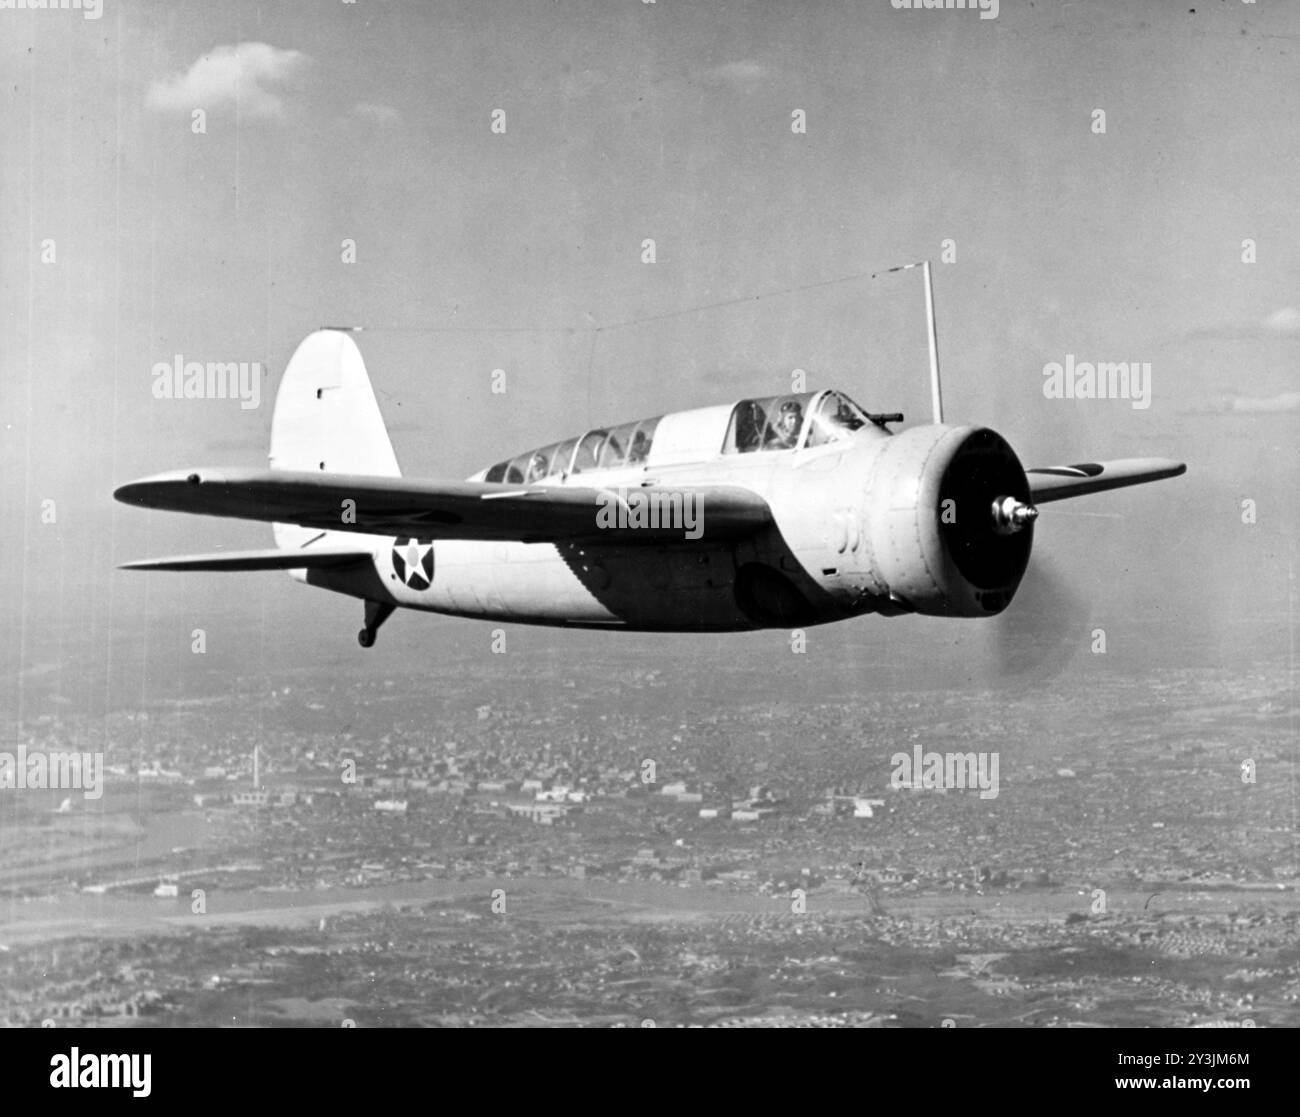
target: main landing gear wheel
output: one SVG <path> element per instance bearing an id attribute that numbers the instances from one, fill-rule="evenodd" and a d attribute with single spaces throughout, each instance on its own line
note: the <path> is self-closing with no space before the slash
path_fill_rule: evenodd
<path id="1" fill-rule="evenodd" d="M 377 632 L 384 622 L 394 611 L 396 606 L 390 603 L 365 600 L 365 626 L 357 632 L 357 638 L 359 645 L 363 648 L 369 648 L 374 645 Z"/>

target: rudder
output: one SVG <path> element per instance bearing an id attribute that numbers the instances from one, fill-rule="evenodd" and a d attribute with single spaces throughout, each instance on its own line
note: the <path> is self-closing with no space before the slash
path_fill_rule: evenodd
<path id="1" fill-rule="evenodd" d="M 398 477 L 400 470 L 359 349 L 349 334 L 335 330 L 319 330 L 304 338 L 287 364 L 278 390 L 272 419 L 269 462 L 271 469 L 316 471 Z M 276 545 L 282 548 L 296 549 L 321 532 L 291 524 L 273 524 Z"/>

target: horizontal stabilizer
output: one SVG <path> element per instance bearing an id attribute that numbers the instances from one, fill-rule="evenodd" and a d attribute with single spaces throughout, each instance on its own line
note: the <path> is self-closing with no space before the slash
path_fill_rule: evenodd
<path id="1" fill-rule="evenodd" d="M 278 571 L 310 568 L 341 567 L 365 562 L 373 557 L 370 551 L 355 549 L 321 548 L 317 549 L 289 550 L 272 549 L 176 556 L 130 562 L 121 565 L 120 569 L 191 571 Z"/>
<path id="2" fill-rule="evenodd" d="M 1185 464 L 1162 458 L 1141 458 L 1028 469 L 1026 473 L 1033 503 L 1038 504 L 1179 476 L 1186 472 Z"/>

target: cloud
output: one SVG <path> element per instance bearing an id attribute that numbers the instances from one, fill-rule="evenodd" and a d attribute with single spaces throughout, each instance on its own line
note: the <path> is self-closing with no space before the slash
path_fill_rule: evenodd
<path id="1" fill-rule="evenodd" d="M 372 123 L 383 125 L 393 123 L 399 120 L 401 116 L 400 112 L 391 106 L 384 104 L 368 102 L 359 102 L 353 106 L 351 112 L 353 116 Z"/>
<path id="2" fill-rule="evenodd" d="M 1229 409 L 1235 412 L 1288 412 L 1300 410 L 1300 392 L 1283 392 L 1273 398 L 1234 396 L 1228 398 Z"/>
<path id="3" fill-rule="evenodd" d="M 1249 396 L 1234 394 L 1221 395 L 1213 399 L 1205 399 L 1190 406 L 1179 409 L 1181 414 L 1220 414 L 1227 412 L 1238 414 L 1274 414 L 1300 411 L 1300 391 L 1287 391 L 1271 397 Z"/>
<path id="4" fill-rule="evenodd" d="M 726 85 L 747 92 L 753 90 L 760 84 L 770 79 L 773 73 L 768 68 L 755 59 L 733 61 L 706 71 L 703 76 L 706 83 L 714 85 Z"/>
<path id="5" fill-rule="evenodd" d="M 1281 334 L 1295 334 L 1300 333 L 1300 311 L 1293 307 L 1284 307 L 1275 311 L 1266 318 L 1264 325 L 1268 331 Z"/>
<path id="6" fill-rule="evenodd" d="M 1225 325 L 1205 327 L 1194 330 L 1187 336 L 1194 338 L 1236 339 L 1266 339 L 1300 336 L 1300 309 L 1288 306 L 1277 309 L 1259 321 L 1242 325 Z"/>
<path id="7" fill-rule="evenodd" d="M 237 105 L 243 117 L 277 118 L 284 112 L 284 101 L 276 86 L 283 86 L 309 62 L 308 56 L 296 50 L 281 50 L 260 41 L 218 46 L 194 62 L 185 73 L 152 82 L 146 97 L 146 106 L 161 112 L 189 112 L 196 108 L 210 109 L 222 105 Z"/>

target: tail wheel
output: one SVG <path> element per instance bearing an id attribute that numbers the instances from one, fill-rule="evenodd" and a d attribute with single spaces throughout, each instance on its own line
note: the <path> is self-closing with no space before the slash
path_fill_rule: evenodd
<path id="1" fill-rule="evenodd" d="M 365 626 L 358 631 L 357 638 L 359 645 L 363 648 L 369 648 L 373 646 L 379 628 L 395 610 L 395 604 L 367 599 L 365 603 Z"/>

